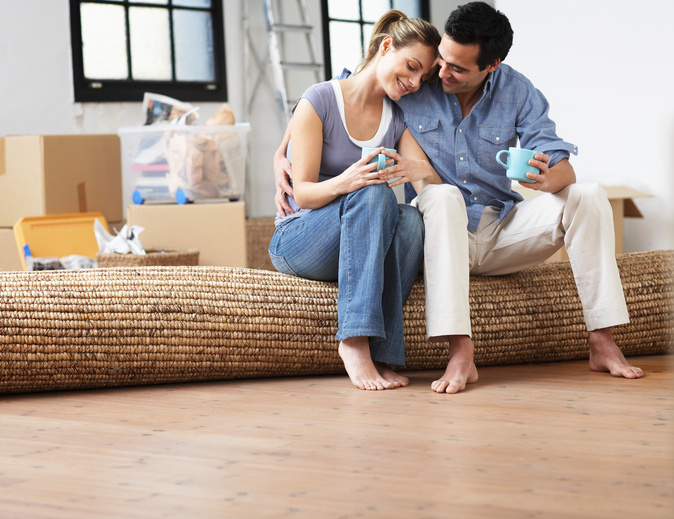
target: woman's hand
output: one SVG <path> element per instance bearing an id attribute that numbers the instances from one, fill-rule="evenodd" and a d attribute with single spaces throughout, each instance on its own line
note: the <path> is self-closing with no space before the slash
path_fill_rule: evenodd
<path id="1" fill-rule="evenodd" d="M 378 164 L 376 160 L 372 163 L 367 163 L 385 151 L 385 147 L 380 147 L 363 157 L 338 176 L 334 178 L 339 195 L 350 193 L 369 185 L 373 185 L 385 183 L 386 179 L 381 177 L 381 173 L 386 170 L 377 171 Z M 394 160 L 387 160 L 387 164 L 392 164 Z"/>

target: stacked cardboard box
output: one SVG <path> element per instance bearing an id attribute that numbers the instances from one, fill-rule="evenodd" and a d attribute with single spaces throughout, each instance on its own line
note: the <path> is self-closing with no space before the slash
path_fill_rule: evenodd
<path id="1" fill-rule="evenodd" d="M 22 217 L 51 215 L 95 211 L 103 213 L 108 221 L 117 222 L 123 219 L 120 142 L 118 135 L 103 134 L 99 135 L 19 135 L 0 138 L 0 269 L 5 270 L 21 269 L 19 253 L 13 238 L 12 226 Z"/>
<path id="2" fill-rule="evenodd" d="M 144 249 L 164 250 L 199 249 L 199 265 L 239 267 L 247 267 L 247 252 L 245 206 L 244 202 L 233 202 L 205 203 L 184 205 L 170 204 L 154 204 L 130 205 L 127 210 L 127 224 L 138 225 L 144 228 L 139 237 Z"/>

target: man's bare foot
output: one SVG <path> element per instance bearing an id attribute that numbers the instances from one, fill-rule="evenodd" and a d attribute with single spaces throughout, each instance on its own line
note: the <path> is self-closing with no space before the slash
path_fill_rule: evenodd
<path id="1" fill-rule="evenodd" d="M 621 377 L 632 379 L 644 377 L 642 369 L 631 365 L 626 359 L 622 352 L 613 340 L 611 328 L 605 328 L 589 332 L 590 353 L 589 362 L 591 371 L 609 372 L 612 376 Z"/>
<path id="2" fill-rule="evenodd" d="M 472 340 L 469 336 L 449 336 L 449 342 L 450 360 L 445 372 L 441 378 L 433 382 L 431 386 L 432 390 L 439 393 L 456 393 L 465 389 L 467 383 L 475 383 L 478 379 L 478 373 L 474 361 L 474 346 Z"/>
<path id="3" fill-rule="evenodd" d="M 374 362 L 375 367 L 381 376 L 386 380 L 393 384 L 393 387 L 405 387 L 410 383 L 408 378 L 398 374 L 389 368 L 387 366 L 385 363 L 378 362 Z"/>
<path id="4" fill-rule="evenodd" d="M 367 390 L 381 390 L 394 388 L 393 383 L 385 379 L 379 372 L 372 361 L 369 348 L 369 342 L 367 337 L 353 337 L 340 342 L 338 350 L 339 354 L 343 361 L 347 372 L 353 384 L 360 389 Z"/>

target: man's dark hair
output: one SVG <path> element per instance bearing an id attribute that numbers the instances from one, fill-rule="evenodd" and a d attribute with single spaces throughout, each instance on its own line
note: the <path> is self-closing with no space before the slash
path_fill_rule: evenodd
<path id="1" fill-rule="evenodd" d="M 479 68 L 483 70 L 497 59 L 505 60 L 513 41 L 513 32 L 508 18 L 502 13 L 486 3 L 477 1 L 460 6 L 451 13 L 445 24 L 445 32 L 454 42 L 465 45 L 479 44 L 480 50 L 477 61 Z"/>

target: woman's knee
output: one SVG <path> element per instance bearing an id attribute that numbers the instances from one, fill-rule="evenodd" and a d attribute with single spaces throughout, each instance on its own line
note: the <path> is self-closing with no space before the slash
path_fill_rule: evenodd
<path id="1" fill-rule="evenodd" d="M 396 228 L 396 233 L 400 235 L 405 243 L 412 247 L 416 246 L 423 245 L 424 233 L 424 224 L 422 215 L 417 208 L 407 205 L 399 204 L 399 217 L 398 224 Z"/>
<path id="2" fill-rule="evenodd" d="M 397 205 L 397 200 L 394 191 L 385 183 L 381 184 L 371 185 L 362 188 L 347 195 L 348 198 L 357 202 L 381 206 L 386 205 Z"/>

